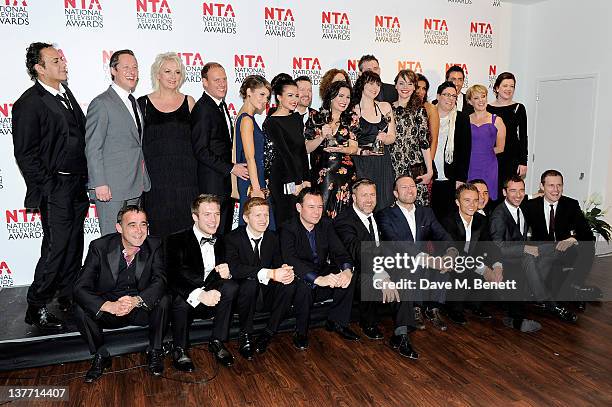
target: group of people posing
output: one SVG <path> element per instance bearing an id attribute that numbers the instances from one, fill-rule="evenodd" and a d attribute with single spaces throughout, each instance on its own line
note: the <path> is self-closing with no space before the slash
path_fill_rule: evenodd
<path id="1" fill-rule="evenodd" d="M 246 76 L 239 91 L 244 102 L 234 122 L 226 106 L 227 78 L 223 65 L 210 61 L 201 70 L 204 92 L 198 101 L 180 92 L 186 69 L 176 53 L 159 54 L 151 67 L 152 93 L 136 99 L 133 95 L 139 79 L 137 59 L 131 50 L 116 51 L 110 58 L 111 86 L 90 102 L 86 117 L 68 86 L 66 62 L 51 44 L 36 42 L 27 47 L 26 66 L 34 84 L 13 105 L 14 156 L 27 184 L 25 207 L 39 209 L 44 232 L 41 253 L 29 291 L 25 321 L 44 330 L 65 330 L 65 323 L 46 308 L 56 295 L 61 312 L 75 311 L 79 329 L 94 356 L 86 381 L 96 381 L 110 364 L 110 355 L 104 344 L 102 329 L 131 325 L 150 325 L 149 369 L 154 376 L 163 373 L 162 341 L 171 320 L 174 367 L 184 372 L 195 369 L 189 354 L 189 327 L 194 317 L 214 317 L 209 349 L 220 363 L 229 367 L 235 359 L 225 346 L 233 310 L 240 318 L 239 353 L 248 360 L 265 351 L 292 304 L 296 318 L 295 347 L 306 350 L 311 307 L 315 301 L 333 297 L 325 327 L 348 340 L 360 339 L 349 325 L 356 286 L 394 278 L 361 268 L 361 242 L 414 241 L 414 254 L 428 257 L 426 241 L 464 241 L 466 245 L 447 245 L 445 256 L 480 253 L 488 240 L 496 242 L 485 266 L 471 271 L 471 278 L 499 282 L 512 275 L 540 307 L 566 321 L 575 322 L 577 316 L 554 298 L 562 282 L 578 292 L 591 290 L 583 285 L 593 254 L 577 247 L 594 238 L 576 200 L 563 196 L 563 176 L 554 169 L 541 174 L 542 197 L 524 203 L 527 165 L 526 113 L 523 105 L 513 101 L 515 78 L 511 73 L 501 73 L 494 84 L 495 102 L 487 104 L 487 87 L 474 85 L 461 94 L 465 77 L 461 67 L 450 67 L 433 103 L 427 102 L 428 79 L 407 69 L 398 72 L 393 85 L 382 83 L 377 58 L 367 54 L 359 60 L 360 75 L 353 86 L 345 70 L 333 69 L 324 74 L 319 88 L 322 106 L 313 110 L 311 79 L 280 74 L 269 83 L 262 75 Z M 390 306 L 396 323 L 390 344 L 404 357 L 419 358 L 408 337 L 413 329 L 424 329 L 424 318 L 443 331 L 448 328 L 439 310 L 443 309 L 454 323 L 465 325 L 464 304 L 479 318 L 492 318 L 479 301 L 457 301 L 445 305 L 444 289 L 421 301 L 401 301 L 397 290 L 384 288 L 376 301 L 360 301 L 360 326 L 366 338 L 383 339 L 378 317 L 381 305 Z M 83 267 L 83 221 L 89 205 L 88 191 L 96 204 L 102 237 L 92 242 Z M 523 302 L 511 302 L 504 323 L 523 332 L 537 331 L 541 324 L 526 318 Z M 253 316 L 256 309 L 271 312 L 265 331 L 254 341 Z M 550 278 L 551 272 L 568 264 L 579 270 L 566 279 Z M 432 280 L 453 280 L 452 269 L 425 270 Z M 239 228 L 231 230 L 236 200 L 239 204 Z M 553 242 L 544 248 L 527 242 L 529 233 L 532 240 Z M 261 128 L 254 116 L 268 112 Z M 268 109 L 272 93 L 277 106 Z"/>

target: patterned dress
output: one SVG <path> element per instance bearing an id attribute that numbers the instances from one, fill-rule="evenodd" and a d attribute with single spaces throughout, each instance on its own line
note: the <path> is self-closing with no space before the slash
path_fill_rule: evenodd
<path id="1" fill-rule="evenodd" d="M 323 141 L 310 155 L 311 162 L 313 187 L 319 188 L 323 197 L 324 206 L 327 216 L 333 218 L 344 209 L 350 205 L 350 186 L 357 178 L 354 164 L 350 155 L 339 153 L 331 153 L 324 151 L 327 142 Z M 345 113 L 340 116 L 340 124 L 334 136 L 335 141 L 339 146 L 348 145 L 349 140 L 357 140 L 355 132 L 359 126 L 357 114 Z M 311 140 L 321 135 L 322 124 L 315 124 L 312 115 L 306 123 L 304 133 L 306 139 Z M 320 116 L 327 112 L 321 111 Z"/>
<path id="2" fill-rule="evenodd" d="M 418 174 L 412 174 L 411 167 L 420 166 L 425 168 L 425 161 L 422 150 L 430 148 L 428 124 L 427 115 L 425 109 L 421 107 L 415 111 L 411 111 L 403 106 L 393 107 L 396 124 L 396 142 L 390 146 L 392 163 L 396 176 L 404 174 L 409 174 L 414 177 Z M 430 200 L 428 186 L 424 184 L 418 184 L 418 180 L 414 179 L 417 184 L 417 198 L 416 203 L 421 206 L 429 206 Z"/>

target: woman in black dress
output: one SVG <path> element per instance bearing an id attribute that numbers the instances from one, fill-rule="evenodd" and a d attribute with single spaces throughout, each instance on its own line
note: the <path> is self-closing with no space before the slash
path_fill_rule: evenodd
<path id="1" fill-rule="evenodd" d="M 298 93 L 297 84 L 286 74 L 281 73 L 274 78 L 271 83 L 277 104 L 277 108 L 273 111 L 271 110 L 263 125 L 263 129 L 266 135 L 266 140 L 264 148 L 264 162 L 266 181 L 270 192 L 274 215 L 277 227 L 295 215 L 295 198 L 302 188 L 310 186 L 308 164 L 303 130 L 304 126 L 301 115 L 294 112 L 298 102 Z"/>
<path id="2" fill-rule="evenodd" d="M 343 81 L 333 83 L 328 87 L 319 112 L 312 115 L 305 126 L 306 149 L 310 156 L 312 169 L 313 183 L 322 192 L 324 206 L 327 216 L 333 218 L 342 210 L 350 205 L 350 186 L 356 179 L 356 173 L 351 154 L 355 154 L 358 148 L 355 131 L 358 131 L 359 121 L 358 116 L 349 110 L 351 95 L 349 84 Z"/>
<path id="3" fill-rule="evenodd" d="M 145 161 L 151 181 L 151 190 L 143 194 L 143 206 L 147 213 L 150 233 L 156 236 L 164 237 L 174 232 L 190 227 L 193 223 L 191 215 L 191 203 L 198 193 L 196 172 L 197 166 L 191 145 L 190 128 L 190 112 L 195 103 L 194 99 L 190 96 L 182 94 L 179 90 L 185 79 L 185 67 L 176 53 L 165 53 L 157 56 L 151 68 L 151 78 L 154 91 L 150 94 L 139 98 L 138 102 L 144 118 L 144 131 L 142 145 Z"/>
<path id="4" fill-rule="evenodd" d="M 501 117 L 506 127 L 506 135 L 504 151 L 497 155 L 498 161 L 498 168 L 499 190 L 498 197 L 503 197 L 501 191 L 503 182 L 513 175 L 526 176 L 528 152 L 527 123 L 526 109 L 522 104 L 513 100 L 516 81 L 515 76 L 509 72 L 504 72 L 497 76 L 493 89 L 497 99 L 487 106 L 487 111 Z"/>
<path id="5" fill-rule="evenodd" d="M 394 202 L 393 187 L 395 177 L 388 145 L 395 143 L 395 122 L 392 107 L 389 103 L 376 101 L 376 97 L 380 91 L 382 82 L 378 74 L 367 70 L 357 79 L 353 91 L 354 112 L 359 116 L 359 129 L 358 142 L 359 146 L 358 155 L 354 157 L 358 178 L 370 178 L 375 182 L 377 191 L 377 199 L 376 212 L 389 206 Z"/>

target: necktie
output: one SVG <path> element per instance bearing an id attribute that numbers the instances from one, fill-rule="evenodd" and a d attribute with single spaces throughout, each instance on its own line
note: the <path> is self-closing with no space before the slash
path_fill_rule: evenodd
<path id="1" fill-rule="evenodd" d="M 229 127 L 230 135 L 230 139 L 233 141 L 234 128 L 233 125 L 226 102 L 222 100 L 219 105 L 220 109 L 221 109 L 223 114 L 226 116 L 229 123 L 230 129 Z"/>
<path id="2" fill-rule="evenodd" d="M 56 98 L 58 98 L 63 104 L 67 109 L 72 111 L 72 107 L 68 98 L 65 94 L 59 93 L 57 95 L 56 93 Z"/>
<path id="3" fill-rule="evenodd" d="M 549 223 L 549 235 L 552 240 L 556 240 L 555 237 L 555 220 L 554 205 L 550 203 Z"/>
<path id="4" fill-rule="evenodd" d="M 202 237 L 200 240 L 200 246 L 202 246 L 205 244 L 210 244 L 214 246 L 214 245 L 216 241 L 216 237 L 206 238 L 207 237 Z"/>
<path id="5" fill-rule="evenodd" d="M 128 99 L 130 100 L 135 118 L 135 120 L 137 125 L 138 133 L 141 140 L 142 137 L 142 128 L 140 118 L 139 116 L 135 98 L 132 94 L 129 94 Z"/>
<path id="6" fill-rule="evenodd" d="M 315 233 L 314 229 L 311 231 L 307 232 L 309 242 L 311 249 L 313 260 L 315 264 L 319 264 L 319 260 L 316 245 Z"/>
<path id="7" fill-rule="evenodd" d="M 373 221 L 372 216 L 371 214 L 368 218 L 369 225 L 368 228 L 370 236 L 372 241 L 376 241 L 376 237 L 373 225 Z"/>
<path id="8" fill-rule="evenodd" d="M 519 229 L 519 231 L 521 231 L 520 222 L 520 208 L 517 208 L 517 225 Z"/>
<path id="9" fill-rule="evenodd" d="M 263 238 L 259 238 L 257 239 L 253 238 L 251 239 L 254 243 L 254 249 L 253 247 L 254 256 L 258 265 L 261 263 L 259 251 L 259 244 L 262 239 Z"/>

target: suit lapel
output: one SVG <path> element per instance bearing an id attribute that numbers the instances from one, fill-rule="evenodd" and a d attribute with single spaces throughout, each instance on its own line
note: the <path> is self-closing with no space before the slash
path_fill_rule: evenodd
<path id="1" fill-rule="evenodd" d="M 66 118 L 61 110 L 55 97 L 40 85 L 40 83 L 36 82 L 36 85 L 42 100 L 48 108 L 60 117 L 66 134 L 68 130 L 68 122 Z"/>
<path id="2" fill-rule="evenodd" d="M 241 232 L 240 237 L 240 243 L 243 247 L 243 249 L 249 253 L 248 258 L 249 256 L 249 264 L 256 265 L 256 261 L 255 254 L 245 227 Z M 264 252 L 263 248 L 266 241 L 265 232 L 259 244 L 260 261 L 263 253 Z"/>
<path id="3" fill-rule="evenodd" d="M 409 240 L 414 241 L 414 237 L 413 236 L 407 220 L 399 206 L 393 206 L 392 213 L 393 213 L 397 223 L 396 224 L 400 231 L 399 235 L 405 237 L 404 241 L 405 240 Z"/>
<path id="4" fill-rule="evenodd" d="M 110 249 L 107 255 L 107 260 L 109 264 L 109 268 L 113 277 L 114 281 L 117 281 L 119 271 L 119 267 L 118 267 L 121 255 L 122 257 L 121 246 L 117 240 L 116 242 L 114 238 L 109 245 Z"/>
<path id="5" fill-rule="evenodd" d="M 140 281 L 140 279 L 145 267 L 146 261 L 149 256 L 149 250 L 148 243 L 146 239 L 136 256 L 136 263 L 135 276 L 137 281 Z"/>
<path id="6" fill-rule="evenodd" d="M 367 235 L 367 239 L 360 239 L 363 240 L 369 240 L 371 239 L 369 230 L 366 227 L 357 214 L 353 208 L 350 208 L 351 213 L 352 221 L 353 224 L 357 225 L 357 227 L 361 236 L 366 237 Z"/>
<path id="7" fill-rule="evenodd" d="M 136 138 L 139 143 L 141 142 L 140 137 L 136 123 L 130 112 L 128 111 L 126 106 L 123 101 L 113 88 L 110 85 L 107 91 L 109 95 L 114 102 L 117 109 L 122 112 L 123 120 L 131 124 L 130 126 L 131 134 Z M 136 104 L 137 108 L 138 110 L 138 104 Z"/>
<path id="8" fill-rule="evenodd" d="M 458 211 L 455 214 L 455 222 L 458 232 L 458 241 L 465 241 L 466 239 L 466 232 L 464 224 Z M 472 224 L 472 233 L 473 231 L 473 226 Z"/>
<path id="9" fill-rule="evenodd" d="M 424 223 L 423 220 L 423 216 L 421 208 L 419 206 L 415 205 L 415 235 L 416 235 L 414 240 L 418 242 L 421 238 L 421 229 Z"/>
<path id="10" fill-rule="evenodd" d="M 81 108 L 78 102 L 68 87 L 64 84 L 63 84 L 66 94 L 69 99 L 72 106 L 72 109 L 75 115 L 75 117 L 80 127 L 85 128 L 85 117 Z"/>

